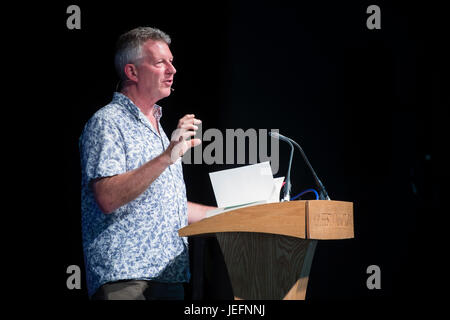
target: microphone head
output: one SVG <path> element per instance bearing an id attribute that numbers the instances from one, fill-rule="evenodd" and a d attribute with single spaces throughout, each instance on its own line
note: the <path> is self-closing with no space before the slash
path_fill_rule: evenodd
<path id="1" fill-rule="evenodd" d="M 280 134 L 277 132 L 271 132 L 273 131 L 269 132 L 269 135 L 274 138 L 285 141 L 289 143 L 291 143 L 292 140 L 291 139 L 286 137 L 281 134 Z"/>
<path id="2" fill-rule="evenodd" d="M 268 133 L 271 137 L 276 138 L 278 138 L 279 140 L 280 136 L 278 132 L 272 132 L 272 131 Z"/>

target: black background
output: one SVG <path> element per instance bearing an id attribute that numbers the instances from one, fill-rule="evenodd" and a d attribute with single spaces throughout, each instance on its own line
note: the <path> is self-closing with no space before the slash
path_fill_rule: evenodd
<path id="1" fill-rule="evenodd" d="M 158 3 L 129 0 L 120 4 L 80 1 L 41 5 L 32 14 L 38 22 L 27 29 L 28 39 L 25 43 L 33 60 L 30 75 L 32 105 L 30 119 L 34 129 L 34 139 L 27 144 L 34 153 L 32 172 L 39 171 L 39 178 L 33 179 L 31 187 L 38 191 L 31 221 L 39 223 L 39 241 L 32 249 L 46 275 L 43 282 L 54 283 L 49 298 L 69 300 L 88 300 L 84 281 L 81 290 L 68 290 L 66 286 L 66 268 L 74 263 L 84 269 L 81 239 L 80 203 L 80 177 L 78 138 L 85 123 L 94 112 L 109 102 L 117 83 L 113 65 L 114 44 L 120 34 L 138 26 L 156 26 L 171 35 L 176 71 L 173 95 L 159 102 L 164 108 L 162 125 L 167 133 L 172 132 L 179 118 L 190 112 L 203 120 L 203 129 L 276 129 L 300 143 L 333 199 L 354 202 L 355 239 L 319 242 L 313 262 L 307 294 L 308 301 L 336 300 L 425 298 L 438 294 L 427 288 L 443 276 L 440 259 L 431 249 L 439 242 L 426 222 L 432 220 L 435 228 L 445 213 L 438 205 L 443 196 L 445 136 L 445 121 L 449 105 L 445 46 L 448 36 L 444 9 L 436 5 L 378 1 L 258 2 L 230 1 L 226 2 Z M 215 240 L 191 240 L 193 277 L 187 298 L 220 299 L 229 297 L 229 287 Z M 231 167 L 229 165 L 184 165 L 185 178 L 189 200 L 214 205 L 215 201 L 207 172 Z M 292 173 L 293 195 L 314 186 L 312 178 L 299 154 L 295 152 Z M 81 7 L 81 30 L 68 30 L 66 7 L 75 3 Z M 381 8 L 381 30 L 368 30 L 366 8 L 373 3 Z M 368 290 L 366 285 L 368 265 L 378 265 L 381 269 L 381 290 Z M 289 147 L 280 141 L 280 169 L 277 176 L 286 175 Z M 213 258 L 215 271 L 207 276 L 201 255 Z"/>

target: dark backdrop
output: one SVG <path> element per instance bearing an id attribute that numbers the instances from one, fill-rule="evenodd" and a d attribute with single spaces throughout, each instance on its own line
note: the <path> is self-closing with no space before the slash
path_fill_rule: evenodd
<path id="1" fill-rule="evenodd" d="M 195 113 L 203 122 L 203 128 L 234 129 L 276 129 L 300 143 L 325 185 L 332 199 L 355 202 L 355 239 L 319 242 L 314 259 L 307 294 L 308 300 L 375 298 L 394 299 L 416 295 L 430 283 L 430 268 L 437 260 L 430 250 L 430 228 L 424 228 L 425 220 L 437 212 L 443 192 L 439 183 L 444 145 L 442 122 L 448 107 L 444 44 L 446 34 L 443 9 L 430 4 L 419 6 L 408 2 L 330 1 L 289 3 L 232 1 L 209 3 L 161 4 L 130 0 L 120 4 L 65 1 L 44 7 L 45 16 L 34 51 L 52 49 L 38 61 L 38 74 L 45 75 L 36 98 L 48 97 L 38 111 L 48 122 L 39 125 L 44 135 L 45 147 L 35 147 L 44 163 L 45 186 L 38 181 L 36 187 L 44 193 L 36 207 L 46 215 L 41 258 L 57 283 L 55 297 L 86 300 L 87 296 L 84 281 L 81 290 L 68 290 L 65 283 L 67 266 L 74 264 L 84 267 L 81 243 L 80 208 L 80 177 L 78 139 L 84 124 L 95 111 L 109 102 L 117 82 L 113 64 L 114 43 L 120 34 L 137 26 L 155 26 L 171 34 L 176 71 L 173 95 L 159 102 L 164 108 L 162 124 L 168 134 L 174 129 L 178 119 L 186 113 Z M 187 297 L 197 299 L 223 299 L 231 296 L 228 280 L 216 241 L 211 239 L 190 239 L 193 277 Z M 231 165 L 184 165 L 188 199 L 215 206 L 214 196 L 207 172 L 227 168 Z M 299 154 L 295 153 L 292 171 L 293 195 L 314 186 L 312 178 Z M 81 7 L 81 30 L 67 30 L 65 10 L 72 3 Z M 367 6 L 377 4 L 381 9 L 381 30 L 370 30 L 366 28 Z M 381 290 L 368 290 L 366 285 L 368 265 L 378 265 L 381 269 Z M 277 176 L 286 175 L 289 147 L 280 142 L 280 169 Z M 433 274 L 440 276 L 439 269 L 433 269 Z"/>

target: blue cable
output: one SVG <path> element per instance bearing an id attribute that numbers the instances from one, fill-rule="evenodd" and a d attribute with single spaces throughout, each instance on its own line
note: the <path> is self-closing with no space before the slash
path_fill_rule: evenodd
<path id="1" fill-rule="evenodd" d="M 310 192 L 314 192 L 316 196 L 316 200 L 320 199 L 319 198 L 319 195 L 317 191 L 314 189 L 308 189 L 304 191 L 290 199 L 292 202 L 292 200 L 296 200 L 299 197 L 305 194 L 306 193 Z"/>

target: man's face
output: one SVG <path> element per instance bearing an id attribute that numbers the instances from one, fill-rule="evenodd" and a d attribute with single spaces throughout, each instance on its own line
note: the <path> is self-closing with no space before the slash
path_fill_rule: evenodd
<path id="1" fill-rule="evenodd" d="M 170 95 L 174 76 L 176 70 L 172 64 L 173 60 L 173 57 L 169 48 L 165 42 L 161 41 L 147 40 L 142 47 L 142 56 L 136 65 L 138 82 L 137 83 L 139 90 L 144 92 L 157 101 Z"/>

